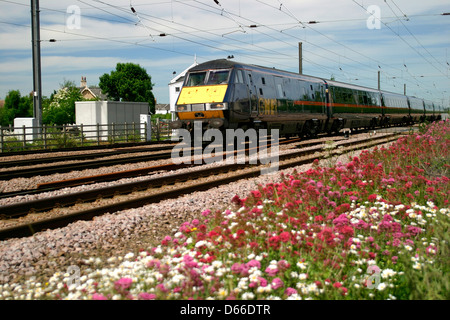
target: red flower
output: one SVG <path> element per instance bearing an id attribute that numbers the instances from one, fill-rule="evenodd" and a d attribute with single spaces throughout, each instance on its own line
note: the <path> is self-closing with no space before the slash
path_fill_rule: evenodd
<path id="1" fill-rule="evenodd" d="M 259 198 L 261 197 L 261 195 L 260 191 L 254 190 L 255 191 L 251 191 L 251 194 L 254 196 L 252 197 Z"/>
<path id="2" fill-rule="evenodd" d="M 289 241 L 290 237 L 290 236 L 289 232 L 285 232 L 287 231 L 283 232 L 282 232 L 279 237 L 279 239 L 280 241 L 285 243 Z"/>

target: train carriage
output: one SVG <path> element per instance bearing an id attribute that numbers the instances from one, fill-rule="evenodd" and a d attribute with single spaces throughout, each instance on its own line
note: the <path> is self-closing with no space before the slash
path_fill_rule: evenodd
<path id="1" fill-rule="evenodd" d="M 434 103 L 430 101 L 426 100 L 424 100 L 425 112 L 426 120 L 428 121 L 432 121 L 436 120 L 436 115 Z"/>
<path id="2" fill-rule="evenodd" d="M 327 83 L 330 97 L 329 100 L 330 116 L 335 119 L 343 119 L 344 124 L 340 127 L 342 128 L 374 127 L 384 123 L 384 119 L 382 117 L 381 96 L 379 91 L 359 86 L 332 81 L 326 81 Z"/>
<path id="3" fill-rule="evenodd" d="M 409 104 L 411 117 L 412 117 L 414 122 L 424 121 L 425 119 L 425 111 L 424 100 L 416 97 L 408 97 Z"/>
<path id="4" fill-rule="evenodd" d="M 385 92 L 381 92 L 382 97 L 383 113 L 386 118 L 389 118 L 389 124 L 394 125 L 403 124 L 407 124 L 412 123 L 412 120 L 409 108 L 409 105 L 407 96 L 393 93 Z"/>

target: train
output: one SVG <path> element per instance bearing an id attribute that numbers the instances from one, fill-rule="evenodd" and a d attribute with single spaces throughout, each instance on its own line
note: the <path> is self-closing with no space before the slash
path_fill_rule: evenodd
<path id="1" fill-rule="evenodd" d="M 219 59 L 201 63 L 187 71 L 175 108 L 176 117 L 169 125 L 171 129 L 186 129 L 194 133 L 194 123 L 201 123 L 203 130 L 218 129 L 224 132 L 228 129 L 266 129 L 270 132 L 278 128 L 280 136 L 290 137 L 296 135 L 303 137 L 313 137 L 320 133 L 337 134 L 344 129 L 355 130 L 398 125 L 408 125 L 426 120 L 433 121 L 441 119 L 442 106 L 424 99 L 306 75 L 255 65 L 236 62 L 226 59 Z"/>

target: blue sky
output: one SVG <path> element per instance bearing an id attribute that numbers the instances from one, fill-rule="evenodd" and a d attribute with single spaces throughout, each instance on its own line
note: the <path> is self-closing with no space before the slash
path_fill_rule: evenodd
<path id="1" fill-rule="evenodd" d="M 169 103 L 168 84 L 176 72 L 180 73 L 197 59 L 199 63 L 232 55 L 235 61 L 250 63 L 298 72 L 298 43 L 303 42 L 303 73 L 328 79 L 333 75 L 335 80 L 377 88 L 377 72 L 381 70 L 381 88 L 388 91 L 403 93 L 405 83 L 407 93 L 449 105 L 450 89 L 450 15 L 441 15 L 450 11 L 450 2 L 441 0 L 300 0 L 217 0 L 185 0 L 59 0 L 40 0 L 41 42 L 43 95 L 48 96 L 67 79 L 79 84 L 82 76 L 87 78 L 88 85 L 98 85 L 100 75 L 113 71 L 118 62 L 132 62 L 143 66 L 152 78 L 157 103 Z M 24 95 L 32 91 L 31 18 L 30 0 L 0 0 L 0 99 L 4 99 L 9 90 L 19 90 Z M 368 7 L 379 10 L 372 15 L 367 12 Z"/>

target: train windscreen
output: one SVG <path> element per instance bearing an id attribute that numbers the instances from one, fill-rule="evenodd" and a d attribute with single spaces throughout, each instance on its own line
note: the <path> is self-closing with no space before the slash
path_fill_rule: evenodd
<path id="1" fill-rule="evenodd" d="M 187 78 L 186 86 L 190 87 L 194 86 L 213 85 L 227 84 L 229 78 L 230 70 L 210 70 L 212 71 L 193 72 L 189 73 L 188 80 Z"/>
<path id="2" fill-rule="evenodd" d="M 206 71 L 204 72 L 200 72 L 190 73 L 187 81 L 186 86 L 195 86 L 204 85 L 207 73 Z"/>
<path id="3" fill-rule="evenodd" d="M 209 85 L 226 84 L 228 83 L 229 71 L 230 70 L 221 70 L 217 71 L 210 71 L 207 84 Z"/>

